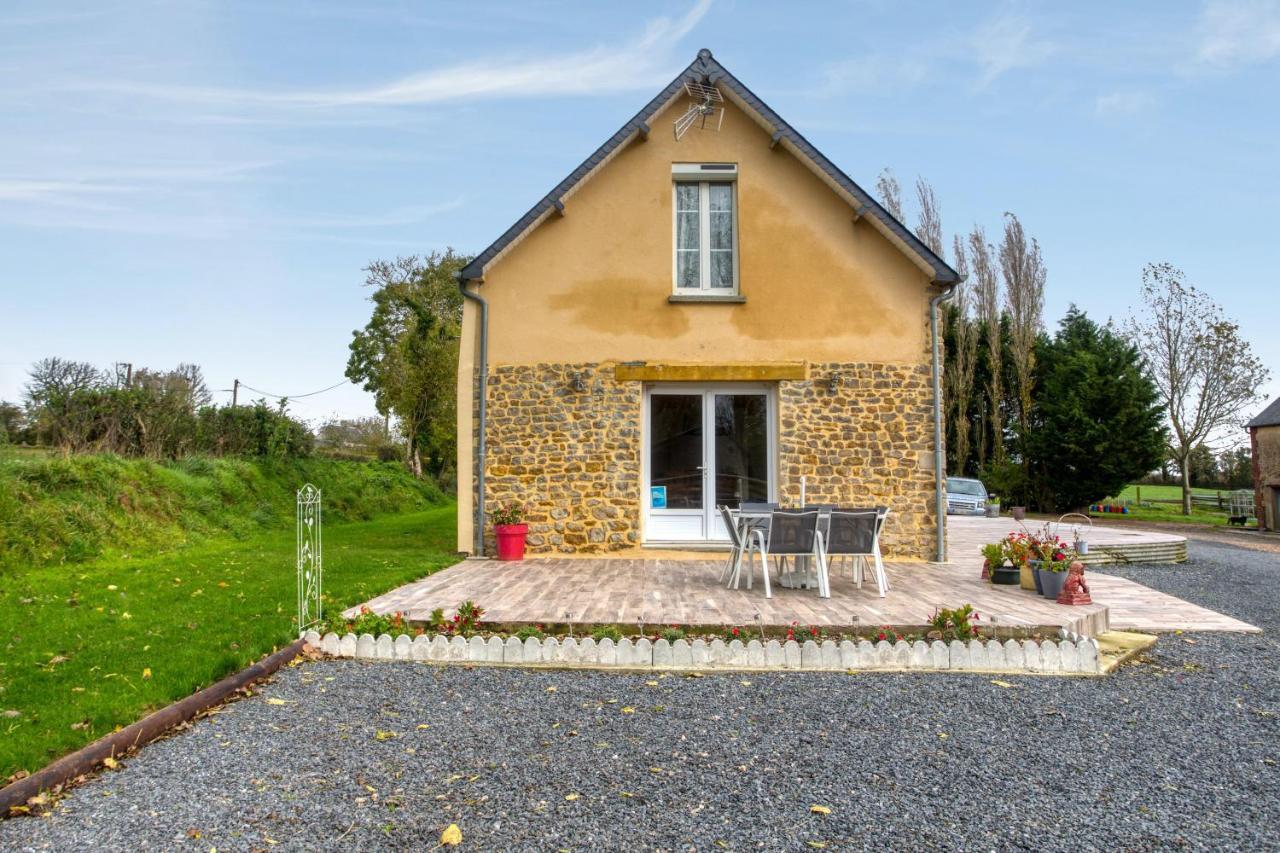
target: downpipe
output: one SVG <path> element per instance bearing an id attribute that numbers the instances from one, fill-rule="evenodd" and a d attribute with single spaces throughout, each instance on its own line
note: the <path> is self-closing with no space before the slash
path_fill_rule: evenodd
<path id="1" fill-rule="evenodd" d="M 945 477 L 945 448 L 943 442 L 943 426 L 942 373 L 939 326 L 939 310 L 942 304 L 952 298 L 959 281 L 929 300 L 929 314 L 931 340 L 933 403 L 933 426 L 935 489 L 936 541 L 935 562 L 946 562 L 946 503 L 944 487 Z"/>
<path id="2" fill-rule="evenodd" d="M 463 297 L 476 303 L 479 307 L 480 319 L 478 369 L 478 438 L 476 448 L 476 501 L 473 514 L 474 556 L 479 557 L 484 555 L 485 483 L 487 415 L 486 411 L 488 360 L 488 303 L 483 297 L 467 288 L 467 283 L 458 272 L 454 274 L 460 292 Z"/>

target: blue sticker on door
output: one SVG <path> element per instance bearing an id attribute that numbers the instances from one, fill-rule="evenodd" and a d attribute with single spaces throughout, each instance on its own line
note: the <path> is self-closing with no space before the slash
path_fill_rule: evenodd
<path id="1" fill-rule="evenodd" d="M 667 504 L 667 486 L 650 486 L 650 492 L 651 508 L 656 509 L 666 508 Z"/>

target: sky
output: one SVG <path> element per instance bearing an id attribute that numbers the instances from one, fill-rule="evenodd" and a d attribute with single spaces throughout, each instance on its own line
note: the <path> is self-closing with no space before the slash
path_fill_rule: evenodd
<path id="1" fill-rule="evenodd" d="M 947 235 L 981 224 L 996 241 L 1004 211 L 1014 211 L 1040 244 L 1048 271 L 1045 318 L 1051 328 L 1073 302 L 1097 319 L 1122 319 L 1137 307 L 1143 265 L 1168 260 L 1222 305 L 1273 372 L 1265 395 L 1280 395 L 1280 284 L 1272 268 L 1280 211 L 1280 1 L 1122 3 L 945 3 L 865 2 L 786 4 L 740 0 L 660 0 L 646 3 L 448 2 L 163 2 L 7 3 L 0 7 L 0 399 L 19 399 L 29 363 L 46 356 L 159 368 L 198 362 L 220 402 L 235 379 L 265 393 L 299 395 L 342 382 L 350 336 L 371 310 L 362 270 L 370 261 L 445 248 L 478 253 L 637 111 L 704 47 L 854 179 L 870 190 L 882 169 L 890 167 L 907 190 L 919 175 L 935 186 Z M 374 414 L 372 397 L 350 384 L 292 402 L 291 411 L 308 420 Z"/>

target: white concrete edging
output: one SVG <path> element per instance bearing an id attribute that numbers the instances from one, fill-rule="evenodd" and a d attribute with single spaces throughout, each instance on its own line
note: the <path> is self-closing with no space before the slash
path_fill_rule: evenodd
<path id="1" fill-rule="evenodd" d="M 302 638 L 332 657 L 543 666 L 579 665 L 622 669 L 697 670 L 772 669 L 807 671 L 882 670 L 1014 672 L 1078 674 L 1100 674 L 1099 642 L 1091 638 L 1051 640 L 997 640 L 888 642 L 867 640 L 779 641 L 702 639 L 650 640 L 576 638 L 471 638 L 419 635 L 381 636 L 308 632 Z"/>

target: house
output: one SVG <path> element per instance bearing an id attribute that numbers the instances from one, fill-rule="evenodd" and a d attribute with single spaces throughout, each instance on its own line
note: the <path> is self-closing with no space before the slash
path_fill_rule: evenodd
<path id="1" fill-rule="evenodd" d="M 459 273 L 459 285 L 466 297 L 458 380 L 459 549 L 472 554 L 486 549 L 488 512 L 512 500 L 527 504 L 531 552 L 602 552 L 649 546 L 703 546 L 728 539 L 716 507 L 751 500 L 891 506 L 883 541 L 890 556 L 935 559 L 943 548 L 940 428 L 931 317 L 959 280 L 958 274 L 722 66 L 704 49 L 693 62 L 603 145 Z"/>
<path id="2" fill-rule="evenodd" d="M 1275 531 L 1280 529 L 1280 398 L 1277 398 L 1246 425 L 1250 435 L 1254 486 L 1255 513 L 1260 529 Z"/>

